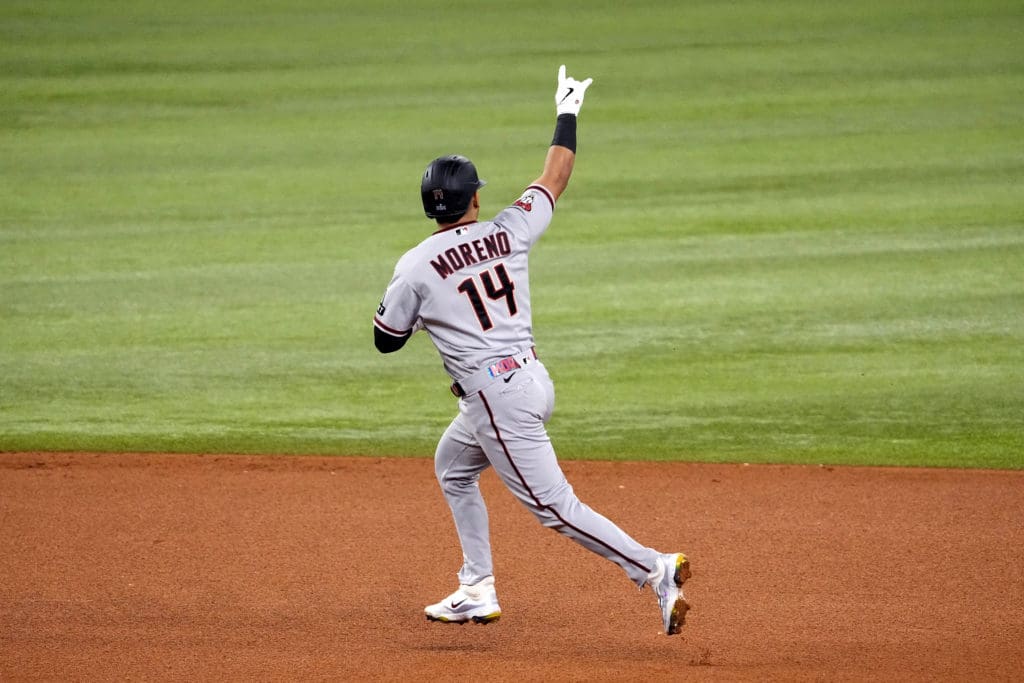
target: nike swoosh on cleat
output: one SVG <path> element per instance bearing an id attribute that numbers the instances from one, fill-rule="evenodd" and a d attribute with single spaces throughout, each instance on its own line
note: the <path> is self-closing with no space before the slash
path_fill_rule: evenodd
<path id="1" fill-rule="evenodd" d="M 454 609 L 456 608 L 465 602 L 469 598 L 464 598 L 458 602 L 452 601 L 450 607 Z"/>
<path id="2" fill-rule="evenodd" d="M 574 88 L 570 87 L 567 93 L 566 94 L 559 103 L 560 104 L 564 102 L 574 91 Z"/>

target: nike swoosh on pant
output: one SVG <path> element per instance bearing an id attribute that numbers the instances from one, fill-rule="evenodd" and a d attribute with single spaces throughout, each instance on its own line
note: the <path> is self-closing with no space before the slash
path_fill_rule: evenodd
<path id="1" fill-rule="evenodd" d="M 506 384 L 513 378 L 516 373 L 514 372 L 506 378 L 503 379 L 503 380 Z"/>

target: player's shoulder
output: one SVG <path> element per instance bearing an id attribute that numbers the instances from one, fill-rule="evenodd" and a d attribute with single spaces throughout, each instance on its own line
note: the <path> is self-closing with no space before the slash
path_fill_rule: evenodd
<path id="1" fill-rule="evenodd" d="M 421 243 L 407 250 L 398 260 L 395 269 L 396 274 L 402 275 L 403 274 L 407 275 L 412 273 L 415 269 L 416 265 L 420 259 L 423 251 L 423 241 Z"/>
<path id="2" fill-rule="evenodd" d="M 531 184 L 525 188 L 518 198 L 495 216 L 494 221 L 499 223 L 513 216 L 524 220 L 549 218 L 555 207 L 555 200 L 551 192 L 540 184 Z"/>
<path id="3" fill-rule="evenodd" d="M 520 197 L 512 205 L 521 208 L 525 211 L 531 212 L 539 201 L 548 210 L 553 210 L 555 205 L 555 199 L 551 191 L 542 185 L 534 183 L 530 185 L 525 189 Z"/>
<path id="4" fill-rule="evenodd" d="M 421 242 L 407 249 L 399 258 L 396 263 L 395 270 L 396 274 L 400 274 L 407 273 L 413 269 L 418 259 L 418 255 L 422 252 L 426 240 L 422 240 Z"/>
<path id="5" fill-rule="evenodd" d="M 493 221 L 514 235 L 522 248 L 529 249 L 546 230 L 553 216 L 555 202 L 552 193 L 546 188 L 538 184 L 530 184 L 515 201 L 496 215 Z"/>

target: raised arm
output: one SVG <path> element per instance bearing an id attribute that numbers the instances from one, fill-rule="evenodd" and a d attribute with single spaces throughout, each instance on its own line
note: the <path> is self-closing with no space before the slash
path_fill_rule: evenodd
<path id="1" fill-rule="evenodd" d="M 558 84 L 555 96 L 557 119 L 554 136 L 547 154 L 542 175 L 533 183 L 541 185 L 550 191 L 556 201 L 567 187 L 575 163 L 577 117 L 581 108 L 586 90 L 594 80 L 590 77 L 581 82 L 566 76 L 565 65 L 559 67 Z"/>

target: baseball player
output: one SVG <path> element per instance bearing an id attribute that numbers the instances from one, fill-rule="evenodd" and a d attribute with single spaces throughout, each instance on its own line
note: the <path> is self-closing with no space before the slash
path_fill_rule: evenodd
<path id="1" fill-rule="evenodd" d="M 490 623 L 502 616 L 495 590 L 487 511 L 477 483 L 483 470 L 492 466 L 504 484 L 542 523 L 619 566 L 640 589 L 649 584 L 659 601 L 665 633 L 678 634 L 689 606 L 681 588 L 690 574 L 689 562 L 683 553 L 666 554 L 642 545 L 578 499 L 563 474 L 545 428 L 554 406 L 554 386 L 536 350 L 532 331 L 528 253 L 550 224 L 556 202 L 567 186 L 575 161 L 577 117 L 592 78 L 581 81 L 566 76 L 564 64 L 559 70 L 555 98 L 557 121 L 542 173 L 517 200 L 489 221 L 480 221 L 480 190 L 485 184 L 470 159 L 456 155 L 440 157 L 429 164 L 420 183 L 425 216 L 436 221 L 437 230 L 400 258 L 374 318 L 375 346 L 383 353 L 398 351 L 415 331 L 424 330 L 434 343 L 453 382 L 450 389 L 458 398 L 458 413 L 441 438 L 435 453 L 435 473 L 452 513 L 463 552 L 458 589 L 443 600 L 424 609 L 428 620 L 449 623 Z"/>

